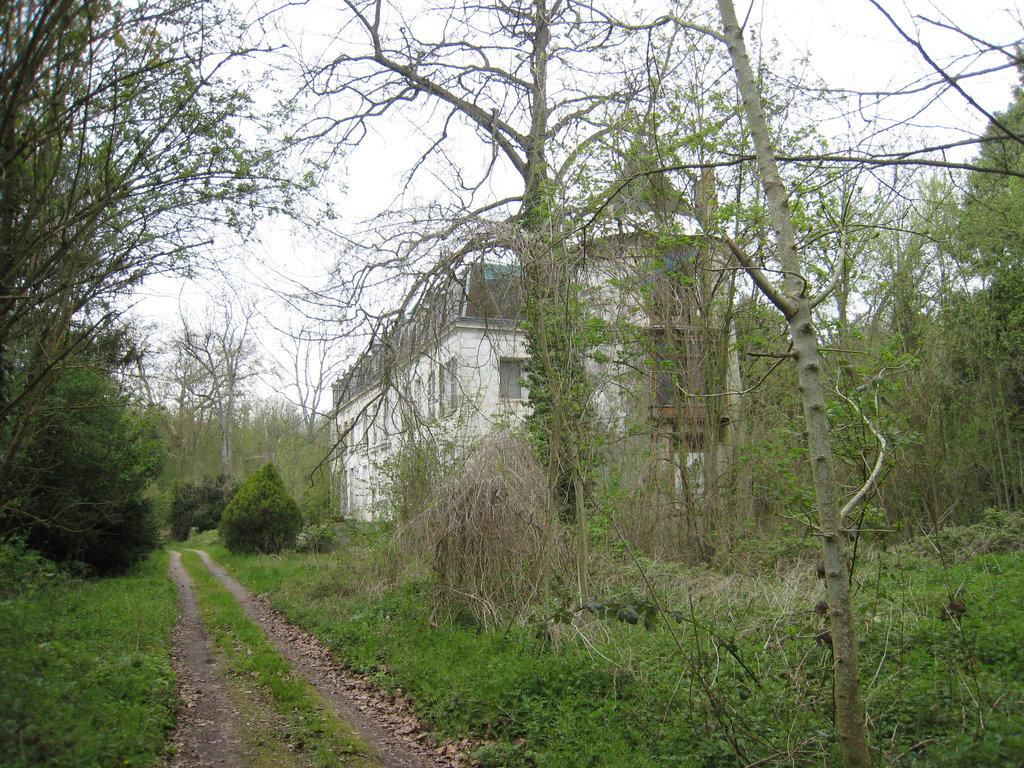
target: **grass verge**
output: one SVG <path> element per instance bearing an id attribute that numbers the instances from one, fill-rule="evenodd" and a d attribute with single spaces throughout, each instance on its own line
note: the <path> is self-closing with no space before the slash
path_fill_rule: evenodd
<path id="1" fill-rule="evenodd" d="M 185 552 L 182 559 L 195 584 L 203 620 L 215 646 L 226 657 L 226 665 L 243 693 L 235 699 L 250 727 L 247 740 L 256 757 L 256 765 L 276 766 L 298 764 L 306 767 L 327 768 L 371 768 L 376 765 L 367 746 L 350 732 L 340 718 L 333 714 L 313 687 L 291 668 L 289 663 L 270 643 L 261 629 L 249 619 L 237 601 L 209 572 L 195 553 Z"/>
<path id="2" fill-rule="evenodd" d="M 176 621 L 176 590 L 168 577 L 166 553 L 157 553 L 126 576 L 93 580 L 68 580 L 55 571 L 21 582 L 17 591 L 9 589 L 0 601 L 0 762 L 8 768 L 51 766 L 99 767 L 160 765 L 167 732 L 174 726 L 173 710 L 177 701 L 174 676 L 169 657 L 172 628 Z"/>
<path id="3" fill-rule="evenodd" d="M 364 552 L 266 557 L 236 556 L 214 547 L 214 556 L 255 592 L 269 592 L 274 606 L 327 643 L 339 658 L 385 687 L 407 690 L 421 715 L 445 736 L 472 735 L 487 742 L 474 756 L 483 766 L 742 766 L 839 766 L 833 719 L 830 650 L 814 605 L 825 595 L 811 563 L 785 574 L 753 578 L 646 562 L 649 579 L 668 611 L 650 626 L 580 614 L 572 624 L 543 624 L 564 606 L 540 606 L 530 619 L 492 633 L 470 625 L 429 627 L 431 584 L 413 581 L 385 589 Z M 1017 768 L 1024 750 L 1024 609 L 1015 596 L 1024 593 L 1024 556 L 987 554 L 943 568 L 936 560 L 885 553 L 861 565 L 856 592 L 865 694 L 877 764 L 953 768 Z M 641 605 L 651 597 L 635 586 L 641 579 L 622 568 L 614 594 L 598 596 L 606 603 Z M 968 611 L 956 620 L 943 620 L 943 607 L 961 586 Z"/>

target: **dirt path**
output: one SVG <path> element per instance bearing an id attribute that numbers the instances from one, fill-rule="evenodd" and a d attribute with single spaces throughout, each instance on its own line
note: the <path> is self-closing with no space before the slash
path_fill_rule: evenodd
<path id="1" fill-rule="evenodd" d="M 261 596 L 255 597 L 217 565 L 205 552 L 197 551 L 204 564 L 240 603 L 250 618 L 262 628 L 273 645 L 319 692 L 358 736 L 372 747 L 380 764 L 386 768 L 463 768 L 469 764 L 460 745 L 448 743 L 438 746 L 413 715 L 408 702 L 403 696 L 392 697 L 378 691 L 361 679 L 349 675 L 335 663 L 328 649 L 308 633 L 291 624 Z M 180 752 L 200 756 L 201 762 L 172 762 L 173 768 L 196 768 L 208 766 L 242 767 L 247 763 L 231 735 L 237 726 L 232 724 L 232 710 L 226 696 L 217 694 L 216 682 L 206 678 L 199 689 L 212 695 L 200 713 L 198 701 L 187 709 L 197 711 L 201 728 L 188 730 L 186 717 L 174 739 Z M 189 670 L 179 674 L 185 693 L 189 692 L 189 676 L 204 670 L 216 679 L 215 665 L 208 662 L 213 658 L 206 640 L 204 653 L 183 652 L 182 657 Z M 177 570 L 192 589 L 176 552 L 172 553 L 172 573 L 184 594 Z M 193 595 L 191 599 L 198 630 L 205 639 Z M 182 623 L 193 623 L 187 616 L 188 607 L 183 603 Z M 210 721 L 217 730 L 206 734 Z M 195 736 L 201 740 L 190 744 Z"/>
<path id="2" fill-rule="evenodd" d="M 176 751 L 169 765 L 173 768 L 242 768 L 248 761 L 237 735 L 240 731 L 238 715 L 222 682 L 223 669 L 213 652 L 209 638 L 203 626 L 192 582 L 181 563 L 181 553 L 171 551 L 170 573 L 178 587 L 181 616 L 173 634 L 171 657 L 179 683 L 179 696 L 183 702 L 178 719 L 178 727 L 171 741 Z"/>

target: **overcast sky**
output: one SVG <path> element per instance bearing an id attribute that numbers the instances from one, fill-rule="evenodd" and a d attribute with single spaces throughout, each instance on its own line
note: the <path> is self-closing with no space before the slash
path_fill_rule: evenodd
<path id="1" fill-rule="evenodd" d="M 935 72 L 874 5 L 866 0 L 755 0 L 752 15 L 763 14 L 764 35 L 774 37 L 784 52 L 794 60 L 807 51 L 811 69 L 827 84 L 864 92 L 902 89 L 924 78 L 935 80 Z M 940 23 L 964 30 L 982 41 L 1001 44 L 1024 38 L 1018 19 L 1022 16 L 1017 0 L 883 0 L 879 2 L 907 34 L 920 41 L 928 56 L 957 75 L 993 64 L 997 59 L 973 55 L 979 46 L 955 31 L 941 28 Z M 967 106 L 962 97 L 950 93 L 921 123 L 934 126 L 942 125 L 976 135 L 988 124 L 984 116 Z M 968 78 L 960 82 L 964 89 L 991 112 L 1007 105 L 1017 75 L 1008 70 L 981 77 Z M 891 110 L 907 109 L 907 105 L 893 100 Z"/>
<path id="2" fill-rule="evenodd" d="M 794 63 L 809 56 L 808 72 L 833 87 L 863 92 L 901 90 L 923 78 L 935 79 L 935 72 L 868 0 L 756 0 L 752 5 L 737 1 L 737 12 L 742 19 L 749 8 L 749 25 L 756 25 L 762 38 L 776 41 L 785 61 Z M 951 66 L 956 74 L 982 66 L 976 57 L 958 58 L 977 47 L 959 35 L 913 18 L 919 16 L 961 27 L 975 36 L 998 44 L 1024 37 L 1024 33 L 1013 20 L 1021 17 L 1018 0 L 908 0 L 885 0 L 881 3 L 907 32 L 920 37 L 926 51 L 938 64 Z M 415 156 L 404 126 L 397 137 L 373 136 L 346 160 L 350 186 L 357 191 L 346 199 L 345 211 L 355 218 L 372 216 L 392 202 L 397 191 L 398 171 L 388 171 L 382 160 L 392 159 L 395 168 L 408 167 L 404 160 Z M 959 138 L 977 135 L 988 124 L 983 114 L 967 106 L 963 98 L 949 92 L 942 101 L 911 121 L 914 129 L 941 126 L 954 130 Z M 1016 77 L 1010 70 L 982 77 L 965 79 L 962 86 L 989 111 L 1001 110 L 1008 103 Z M 905 120 L 919 108 L 923 99 L 935 96 L 933 91 L 916 99 L 888 99 L 883 115 L 875 112 L 867 99 L 861 125 L 833 126 L 837 132 L 848 128 L 870 130 L 867 120 Z"/>
<path id="3" fill-rule="evenodd" d="M 895 90 L 936 75 L 921 56 L 868 0 L 757 0 L 751 5 L 737 1 L 737 15 L 749 17 L 752 33 L 777 42 L 784 61 L 794 65 L 807 56 L 809 72 L 834 87 L 866 92 Z M 181 310 L 199 312 L 207 294 L 222 291 L 256 295 L 262 308 L 273 306 L 272 293 L 300 283 L 315 284 L 334 259 L 310 233 L 293 232 L 284 222 L 269 222 L 263 239 L 236 253 L 225 266 L 226 277 L 190 282 L 155 280 L 139 296 L 138 315 L 174 325 Z M 1019 0 L 906 0 L 885 0 L 881 3 L 909 35 L 920 39 L 927 53 L 938 63 L 959 74 L 997 61 L 971 55 L 980 45 L 919 17 L 965 30 L 979 40 L 1002 44 L 1024 37 L 1017 19 L 1021 17 Z M 367 218 L 387 207 L 395 198 L 402 169 L 412 149 L 405 126 L 396 137 L 381 132 L 347 156 L 342 169 L 350 192 L 341 198 L 341 208 L 350 219 Z M 909 119 L 905 132 L 940 126 L 960 132 L 953 137 L 975 136 L 986 127 L 986 118 L 957 95 L 950 93 L 927 112 Z M 1011 70 L 963 80 L 962 87 L 988 111 L 998 111 L 1007 105 L 1016 76 Z M 882 121 L 906 120 L 920 108 L 920 101 L 890 100 L 880 114 L 867 99 L 864 112 L 855 112 L 848 125 L 834 125 L 834 130 L 872 131 Z M 260 335 L 269 364 L 279 352 L 277 338 L 269 331 Z M 298 324 L 299 318 L 274 310 L 277 325 Z M 305 6 L 305 24 L 316 24 L 315 1 Z M 292 18 L 297 22 L 303 18 L 296 9 Z M 260 391 L 279 391 L 272 384 Z"/>

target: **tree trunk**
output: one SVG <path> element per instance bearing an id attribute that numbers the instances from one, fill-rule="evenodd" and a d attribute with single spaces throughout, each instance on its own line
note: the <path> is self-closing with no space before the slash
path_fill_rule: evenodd
<path id="1" fill-rule="evenodd" d="M 807 293 L 807 282 L 803 276 L 787 194 L 772 149 L 763 106 L 731 0 L 719 0 L 724 36 L 732 62 L 751 134 L 762 184 L 768 201 L 769 216 L 776 238 L 778 257 L 785 273 L 784 292 L 780 294 L 764 281 L 763 273 L 755 279 L 760 287 L 786 316 L 791 330 L 805 421 L 810 461 L 819 517 L 835 666 L 836 717 L 844 765 L 850 768 L 869 768 L 871 760 L 860 688 L 857 647 L 850 598 L 846 535 L 840 515 L 837 488 L 833 473 L 830 428 L 826 412 L 818 342 L 812 318 L 812 302 Z M 752 270 L 757 269 L 748 262 L 745 266 Z"/>

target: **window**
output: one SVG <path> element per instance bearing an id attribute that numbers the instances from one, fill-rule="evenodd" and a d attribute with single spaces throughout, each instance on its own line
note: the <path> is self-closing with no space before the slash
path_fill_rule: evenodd
<path id="1" fill-rule="evenodd" d="M 687 451 L 694 452 L 703 450 L 707 421 L 707 405 L 701 393 L 704 389 L 697 331 L 691 326 L 679 324 L 668 328 L 656 327 L 648 329 L 650 348 L 650 417 L 658 424 L 670 431 L 676 446 L 685 446 Z"/>
<path id="2" fill-rule="evenodd" d="M 671 359 L 657 354 L 654 359 L 654 366 L 652 370 L 652 388 L 654 392 L 654 401 L 657 406 L 662 407 L 670 406 L 678 400 L 677 387 L 678 372 L 672 369 L 673 362 Z"/>
<path id="3" fill-rule="evenodd" d="M 514 359 L 500 359 L 499 364 L 499 397 L 507 399 L 520 400 L 524 399 L 523 388 L 519 382 L 523 377 L 522 365 L 523 361 Z"/>
<path id="4" fill-rule="evenodd" d="M 671 328 L 655 327 L 647 330 L 651 347 L 651 402 L 658 407 L 672 407 L 691 394 L 701 390 L 701 381 L 697 348 L 697 338 L 695 329 L 687 326 L 678 326 Z"/>
<path id="5" fill-rule="evenodd" d="M 434 417 L 436 412 L 437 396 L 437 390 L 435 374 L 433 370 L 431 370 L 428 376 L 428 386 L 427 384 L 428 393 L 427 412 L 429 417 Z"/>
<path id="6" fill-rule="evenodd" d="M 457 405 L 458 384 L 457 379 L 457 363 L 455 358 L 451 358 L 440 370 L 440 402 L 442 414 L 447 410 L 454 411 Z"/>
<path id="7" fill-rule="evenodd" d="M 438 366 L 438 411 L 440 415 L 444 415 L 447 409 L 447 388 L 448 384 L 447 369 L 445 365 Z"/>

